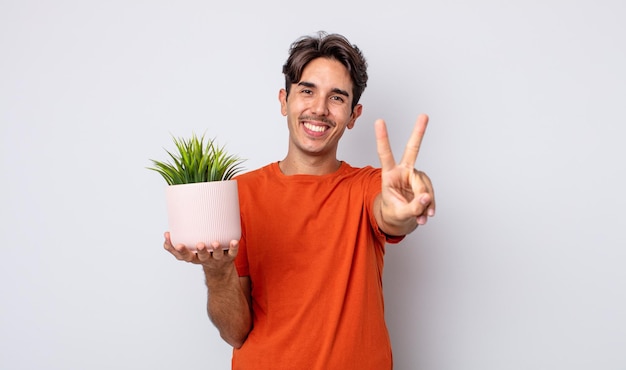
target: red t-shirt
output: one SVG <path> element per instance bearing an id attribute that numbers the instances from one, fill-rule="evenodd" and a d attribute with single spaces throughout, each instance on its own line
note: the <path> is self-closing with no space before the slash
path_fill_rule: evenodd
<path id="1" fill-rule="evenodd" d="M 284 176 L 275 162 L 260 169 L 238 176 L 242 226 L 242 235 L 236 266 L 240 276 L 249 276 L 252 284 L 253 327 L 243 346 L 233 352 L 233 369 L 275 370 L 286 369 L 309 370 L 392 369 L 392 357 L 390 341 L 384 318 L 382 279 L 385 242 L 398 243 L 403 237 L 388 238 L 379 230 L 372 210 L 374 200 L 381 189 L 381 170 L 370 167 L 354 168 L 344 162 L 336 173 L 321 176 L 307 175 Z"/>

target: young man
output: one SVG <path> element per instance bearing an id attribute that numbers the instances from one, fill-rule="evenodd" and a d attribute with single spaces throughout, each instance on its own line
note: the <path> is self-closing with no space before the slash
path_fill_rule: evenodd
<path id="1" fill-rule="evenodd" d="M 428 176 L 414 167 L 428 119 L 424 114 L 419 116 L 400 163 L 396 163 L 392 154 L 384 121 L 375 121 L 377 148 L 382 168 L 355 168 L 337 158 L 337 147 L 345 129 L 352 129 L 362 110 L 359 100 L 367 82 L 367 64 L 360 50 L 341 35 L 320 33 L 316 36 L 300 38 L 292 44 L 287 62 L 283 67 L 286 83 L 279 93 L 281 112 L 286 117 L 289 130 L 288 152 L 284 159 L 238 177 L 241 208 L 242 237 L 228 246 L 198 244 L 197 255 L 181 245 L 173 247 L 166 231 L 164 247 L 178 259 L 202 265 L 208 289 L 208 314 L 224 340 L 234 347 L 232 369 L 300 369 L 304 370 L 391 369 L 393 365 L 390 341 L 385 323 L 382 287 L 383 259 L 386 243 L 396 243 L 434 215 L 435 205 L 433 187 Z"/>

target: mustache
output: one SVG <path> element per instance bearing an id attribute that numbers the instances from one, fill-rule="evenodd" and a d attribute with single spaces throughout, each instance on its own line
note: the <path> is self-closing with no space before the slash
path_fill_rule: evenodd
<path id="1" fill-rule="evenodd" d="M 305 116 L 300 116 L 299 119 L 301 121 L 305 120 L 316 121 L 324 123 L 334 127 L 336 126 L 335 122 L 327 118 L 323 117 L 314 116 L 308 115 L 303 115 Z"/>

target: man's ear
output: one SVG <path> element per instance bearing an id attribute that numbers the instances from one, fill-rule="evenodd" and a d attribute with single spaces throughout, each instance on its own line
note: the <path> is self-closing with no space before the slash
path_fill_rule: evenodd
<path id="1" fill-rule="evenodd" d="M 350 120 L 347 126 L 348 129 L 352 129 L 354 126 L 357 119 L 362 113 L 362 106 L 361 104 L 357 104 L 354 108 L 352 112 Z"/>
<path id="2" fill-rule="evenodd" d="M 287 93 L 285 89 L 283 88 L 284 89 L 280 89 L 278 96 L 279 101 L 281 106 L 281 114 L 284 116 L 288 115 L 287 114 Z"/>

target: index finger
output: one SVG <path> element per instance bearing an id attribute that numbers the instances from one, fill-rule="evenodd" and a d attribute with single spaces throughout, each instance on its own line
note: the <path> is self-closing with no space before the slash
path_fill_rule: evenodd
<path id="1" fill-rule="evenodd" d="M 377 146 L 377 150 L 381 166 L 383 170 L 393 168 L 395 165 L 395 160 L 391 148 L 385 122 L 381 119 L 377 119 L 375 122 L 375 130 Z"/>
<path id="2" fill-rule="evenodd" d="M 420 149 L 421 143 L 425 133 L 428 122 L 429 117 L 424 114 L 420 114 L 417 119 L 413 130 L 411 136 L 408 141 L 402 159 L 400 163 L 408 167 L 414 168 L 417 157 Z"/>

